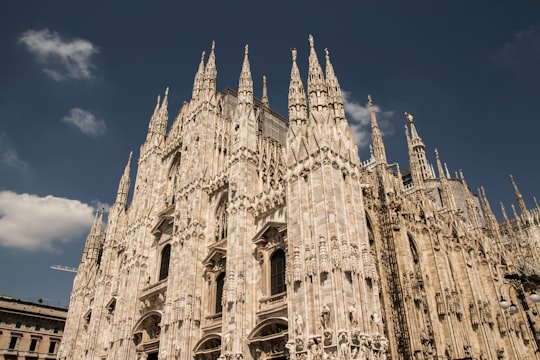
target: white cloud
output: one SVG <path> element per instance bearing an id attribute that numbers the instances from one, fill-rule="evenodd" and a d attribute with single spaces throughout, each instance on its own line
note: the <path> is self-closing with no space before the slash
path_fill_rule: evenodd
<path id="1" fill-rule="evenodd" d="M 92 71 L 94 67 L 91 61 L 91 57 L 98 52 L 98 48 L 89 41 L 82 39 L 64 40 L 60 35 L 45 28 L 39 31 L 33 30 L 28 30 L 20 36 L 19 42 L 25 45 L 28 50 L 36 56 L 38 61 L 44 65 L 43 71 L 52 78 L 57 81 L 69 79 L 89 79 L 93 77 Z"/>
<path id="2" fill-rule="evenodd" d="M 364 147 L 371 142 L 370 112 L 368 104 L 366 102 L 364 105 L 360 104 L 357 100 L 353 99 L 350 92 L 342 90 L 342 95 L 345 111 L 348 116 L 349 125 L 359 147 Z M 383 111 L 378 105 L 374 105 L 374 109 L 377 116 L 377 121 L 382 132 L 385 133 L 391 133 L 391 125 L 389 120 L 393 115 L 394 111 Z"/>
<path id="3" fill-rule="evenodd" d="M 71 125 L 75 127 L 83 133 L 87 135 L 96 136 L 103 134 L 106 130 L 106 125 L 104 121 L 98 119 L 89 111 L 78 108 L 73 108 L 69 110 L 68 114 L 62 118 L 62 121 Z"/>
<path id="4" fill-rule="evenodd" d="M 92 207 L 79 201 L 51 196 L 40 197 L 36 195 L 24 194 L 19 194 L 9 191 L 0 191 L 0 246 L 13 247 L 28 250 L 52 250 L 56 242 L 64 243 L 75 240 L 88 233 L 95 215 Z"/>
<path id="5" fill-rule="evenodd" d="M 25 161 L 21 159 L 11 143 L 6 133 L 2 132 L 0 135 L 0 162 L 5 165 L 11 168 L 21 171 L 29 171 L 29 166 Z"/>

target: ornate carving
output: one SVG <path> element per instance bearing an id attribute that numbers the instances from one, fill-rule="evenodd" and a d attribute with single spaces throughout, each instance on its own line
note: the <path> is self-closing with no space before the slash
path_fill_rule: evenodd
<path id="1" fill-rule="evenodd" d="M 330 266 L 329 262 L 327 246 L 326 245 L 325 238 L 321 236 L 319 239 L 319 247 L 320 267 L 320 272 L 323 273 L 328 273 L 330 270 Z"/>
<path id="2" fill-rule="evenodd" d="M 478 312 L 474 303 L 474 301 L 471 301 L 469 305 L 470 316 L 471 324 L 474 326 L 478 326 L 479 324 L 479 317 Z"/>
<path id="3" fill-rule="evenodd" d="M 293 276 L 294 282 L 298 282 L 302 281 L 301 270 L 302 266 L 299 246 L 295 246 L 294 248 L 293 255 L 293 268 L 294 268 L 293 272 Z"/>

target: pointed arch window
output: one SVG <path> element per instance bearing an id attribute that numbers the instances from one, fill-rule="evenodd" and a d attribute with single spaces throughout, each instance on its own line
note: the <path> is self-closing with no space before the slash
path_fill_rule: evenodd
<path id="1" fill-rule="evenodd" d="M 228 197 L 226 193 L 222 198 L 218 206 L 216 213 L 216 225 L 215 242 L 223 240 L 227 238 L 227 223 L 228 219 L 226 210 Z"/>
<path id="2" fill-rule="evenodd" d="M 218 314 L 222 312 L 222 301 L 223 293 L 225 278 L 225 273 L 223 272 L 217 276 L 216 281 L 216 287 L 215 308 L 215 313 Z"/>
<path id="3" fill-rule="evenodd" d="M 161 259 L 159 277 L 159 281 L 166 279 L 168 276 L 171 250 L 171 246 L 172 245 L 169 244 L 165 245 L 161 252 Z"/>
<path id="4" fill-rule="evenodd" d="M 286 291 L 285 274 L 286 266 L 285 257 L 285 253 L 282 249 L 278 249 L 272 255 L 270 260 L 271 264 L 271 275 L 270 273 L 271 280 L 271 295 L 279 294 Z"/>

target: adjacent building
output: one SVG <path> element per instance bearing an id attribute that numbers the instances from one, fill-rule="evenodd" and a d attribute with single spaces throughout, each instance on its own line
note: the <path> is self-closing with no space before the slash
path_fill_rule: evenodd
<path id="1" fill-rule="evenodd" d="M 538 205 L 529 211 L 515 181 L 511 179 L 519 207 L 500 224 L 494 215 L 483 187 L 474 193 L 461 173 L 451 177 L 437 151 L 430 157 L 411 113 L 404 118 L 409 163 L 404 174 L 396 164 L 389 163 L 371 97 L 367 98 L 371 113 L 372 142 L 370 158 L 362 161 L 345 115 L 340 87 L 327 50 L 324 71 L 310 35 L 306 88 L 293 49 L 287 120 L 270 108 L 264 78 L 262 99 L 255 99 L 247 45 L 237 90 L 216 91 L 216 65 L 214 45 L 207 59 L 203 53 L 193 84 L 192 96 L 170 123 L 168 109 L 168 88 L 158 100 L 137 159 L 135 182 L 131 187 L 131 153 L 119 184 L 117 196 L 102 231 L 103 214 L 98 214 L 88 237 L 74 283 L 60 359 L 179 359 L 192 360 L 293 359 L 297 360 L 368 359 L 539 359 L 538 308 L 528 297 L 537 286 L 540 230 Z"/>
<path id="2" fill-rule="evenodd" d="M 4 296 L 0 296 L 0 359 L 11 360 L 31 360 L 56 359 L 63 333 L 68 309 L 19 300 Z"/>

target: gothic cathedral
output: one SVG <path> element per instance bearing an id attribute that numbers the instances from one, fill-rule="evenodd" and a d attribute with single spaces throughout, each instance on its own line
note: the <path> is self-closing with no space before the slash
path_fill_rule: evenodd
<path id="1" fill-rule="evenodd" d="M 539 284 L 540 206 L 528 210 L 513 178 L 512 182 L 519 209 L 497 222 L 483 187 L 475 195 L 469 188 L 462 173 L 451 176 L 435 150 L 435 165 L 430 162 L 412 115 L 406 113 L 405 133 L 408 145 L 409 165 L 405 172 L 388 162 L 372 99 L 368 97 L 372 132 L 371 158 L 362 162 L 345 114 L 341 91 L 327 50 L 324 73 L 311 36 L 307 88 L 303 84 L 293 48 L 287 120 L 270 108 L 264 79 L 262 100 L 254 99 L 247 45 L 237 90 L 216 91 L 216 70 L 214 44 L 206 60 L 204 51 L 193 84 L 192 96 L 169 125 L 168 90 L 158 100 L 139 154 L 134 187 L 130 186 L 131 153 L 103 231 L 103 212 L 98 214 L 86 242 L 73 287 L 64 337 L 58 359 L 69 359 L 300 360 L 540 359 L 540 323 L 535 290 Z"/>

